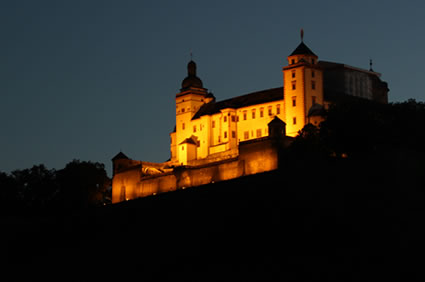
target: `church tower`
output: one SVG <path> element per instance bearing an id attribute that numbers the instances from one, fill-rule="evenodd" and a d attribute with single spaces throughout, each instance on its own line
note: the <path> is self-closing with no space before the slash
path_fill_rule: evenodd
<path id="1" fill-rule="evenodd" d="M 318 56 L 312 52 L 303 41 L 303 32 L 301 29 L 301 42 L 295 50 L 287 57 L 288 61 L 288 65 L 283 68 L 285 118 L 287 135 L 295 137 L 298 133 L 309 121 L 308 113 L 312 106 L 316 104 L 323 105 L 323 74 L 318 65 Z"/>
<path id="2" fill-rule="evenodd" d="M 175 161 L 179 159 L 178 150 L 178 146 L 183 143 L 187 143 L 193 132 L 193 128 L 191 128 L 191 120 L 200 108 L 203 105 L 211 101 L 212 95 L 208 93 L 207 89 L 203 87 L 202 80 L 197 75 L 197 65 L 192 59 L 187 66 L 187 77 L 182 82 L 181 88 L 180 92 L 176 94 L 176 126 L 175 131 L 170 134 L 171 140 L 171 160 Z"/>

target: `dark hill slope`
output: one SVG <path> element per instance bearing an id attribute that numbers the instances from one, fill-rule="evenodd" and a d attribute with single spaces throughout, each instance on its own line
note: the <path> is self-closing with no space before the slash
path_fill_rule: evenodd
<path id="1" fill-rule="evenodd" d="M 328 160 L 317 163 L 313 160 L 301 160 L 289 164 L 282 170 L 131 201 L 99 209 L 90 210 L 73 216 L 58 217 L 32 236 L 38 247 L 23 248 L 18 249 L 30 258 L 21 269 L 32 269 L 25 274 L 79 281 L 109 279 L 151 281 L 359 281 L 367 277 L 380 282 L 391 278 L 402 281 L 422 278 L 423 261 L 416 258 L 424 252 L 424 197 L 423 156 L 405 153 L 367 160 Z M 19 265 L 19 259 L 15 258 L 12 264 Z"/>

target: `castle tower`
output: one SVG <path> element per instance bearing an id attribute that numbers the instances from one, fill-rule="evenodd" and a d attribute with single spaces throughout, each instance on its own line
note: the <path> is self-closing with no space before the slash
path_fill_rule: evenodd
<path id="1" fill-rule="evenodd" d="M 187 77 L 182 82 L 182 87 L 179 93 L 176 94 L 176 126 L 175 131 L 170 134 L 171 140 L 171 161 L 177 161 L 180 154 L 177 154 L 178 146 L 185 140 L 190 137 L 193 132 L 193 128 L 191 128 L 191 120 L 202 105 L 211 101 L 212 97 L 203 86 L 202 80 L 197 75 L 197 67 L 195 62 L 192 59 L 187 66 Z"/>
<path id="2" fill-rule="evenodd" d="M 293 52 L 287 57 L 288 61 L 288 65 L 283 68 L 285 118 L 287 135 L 292 136 L 296 136 L 299 131 L 309 122 L 308 115 L 310 109 L 313 105 L 318 104 L 323 105 L 323 75 L 322 70 L 317 66 L 318 56 L 311 51 L 303 41 L 303 31 L 301 31 L 301 42 Z"/>

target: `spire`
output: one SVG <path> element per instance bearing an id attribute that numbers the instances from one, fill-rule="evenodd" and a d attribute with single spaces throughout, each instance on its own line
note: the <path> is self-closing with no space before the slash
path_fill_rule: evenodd
<path id="1" fill-rule="evenodd" d="M 187 68 L 187 77 L 183 80 L 182 85 L 182 90 L 185 90 L 191 87 L 202 88 L 203 88 L 203 85 L 201 80 L 198 76 L 197 78 L 197 67 L 196 63 L 192 60 L 188 63 Z"/>
<path id="2" fill-rule="evenodd" d="M 301 28 L 300 37 L 301 35 L 301 42 L 303 42 L 304 32 L 303 28 Z"/>
<path id="3" fill-rule="evenodd" d="M 373 72 L 373 67 L 372 69 L 373 62 L 371 58 L 369 63 L 370 67 L 369 71 Z"/>
<path id="4" fill-rule="evenodd" d="M 188 76 L 196 76 L 196 63 L 192 60 L 188 63 L 187 67 L 188 71 Z"/>

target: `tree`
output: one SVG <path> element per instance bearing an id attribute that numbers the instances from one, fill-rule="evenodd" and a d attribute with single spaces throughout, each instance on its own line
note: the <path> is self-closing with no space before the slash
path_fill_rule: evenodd
<path id="1" fill-rule="evenodd" d="M 108 178 L 103 164 L 95 162 L 85 161 L 74 160 L 67 164 L 64 169 L 58 171 L 57 174 L 58 183 L 60 188 L 59 197 L 59 202 L 66 208 L 71 209 L 82 208 L 101 204 L 103 200 L 103 196 L 110 184 L 110 179 Z"/>
<path id="2" fill-rule="evenodd" d="M 15 185 L 18 200 L 27 208 L 44 208 L 53 200 L 58 188 L 56 183 L 55 170 L 49 170 L 42 164 L 39 165 L 34 165 L 31 169 L 17 170 L 13 171 L 12 175 Z"/>

